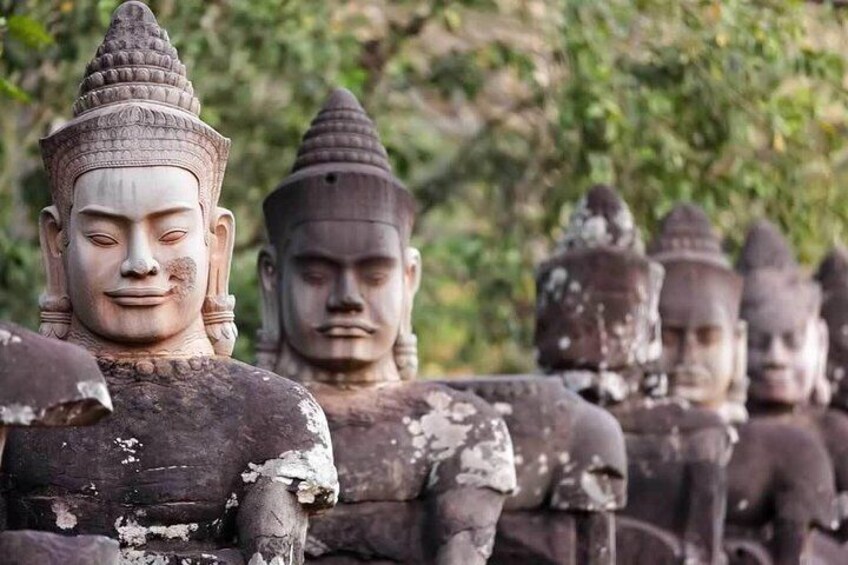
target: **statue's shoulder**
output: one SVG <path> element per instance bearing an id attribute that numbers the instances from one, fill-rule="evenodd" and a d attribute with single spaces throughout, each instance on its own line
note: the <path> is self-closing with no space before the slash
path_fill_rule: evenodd
<path id="1" fill-rule="evenodd" d="M 273 373 L 235 360 L 216 358 L 215 365 L 229 374 L 234 391 L 242 400 L 242 414 L 233 416 L 246 418 L 248 432 L 252 439 L 249 470 L 241 476 L 247 482 L 255 481 L 261 476 L 268 476 L 297 486 L 293 490 L 302 504 L 311 510 L 325 509 L 334 505 L 338 494 L 338 481 L 333 462 L 332 446 L 326 417 L 318 403 L 309 391 L 302 385 Z"/>
<path id="2" fill-rule="evenodd" d="M 413 442 L 424 447 L 433 466 L 428 487 L 432 491 L 441 492 L 457 488 L 486 488 L 504 493 L 512 492 L 516 485 L 515 467 L 512 441 L 505 421 L 493 406 L 475 394 L 465 390 L 459 390 L 438 382 L 414 381 L 407 384 L 405 393 L 414 397 L 417 414 L 406 421 L 407 428 L 413 435 Z"/>
<path id="3" fill-rule="evenodd" d="M 627 458 L 623 430 L 615 417 L 606 410 L 590 403 L 571 391 L 565 392 L 575 396 L 569 410 L 571 429 L 566 452 L 560 456 L 556 482 L 552 498 L 552 506 L 588 511 L 617 510 L 624 508 L 627 496 Z"/>
<path id="4" fill-rule="evenodd" d="M 827 437 L 829 444 L 836 442 L 841 443 L 843 449 L 848 450 L 848 414 L 840 409 L 829 407 L 827 408 L 821 408 L 817 410 L 817 417 L 823 432 Z"/>
<path id="5" fill-rule="evenodd" d="M 262 395 L 267 396 L 269 402 L 286 406 L 300 402 L 304 397 L 315 401 L 305 386 L 292 380 L 267 370 L 259 368 L 231 358 L 215 357 L 212 362 L 218 372 L 225 372 L 235 388 L 246 394 L 251 394 L 251 398 L 258 401 L 254 395 Z"/>
<path id="6" fill-rule="evenodd" d="M 638 398 L 633 401 L 629 401 L 616 406 L 611 409 L 626 433 L 659 434 L 677 433 L 682 434 L 713 430 L 719 433 L 726 433 L 728 426 L 718 413 L 711 410 L 694 406 L 682 399 L 670 398 Z"/>
<path id="7" fill-rule="evenodd" d="M 783 514 L 794 516 L 805 523 L 816 522 L 825 527 L 830 527 L 833 517 L 833 502 L 836 498 L 834 472 L 823 438 L 811 429 L 777 418 L 755 417 L 738 427 L 739 440 L 734 450 L 734 457 L 730 460 L 733 468 L 735 461 L 741 461 L 746 467 L 742 472 L 751 472 L 750 464 L 758 466 L 766 465 L 770 468 L 776 490 L 777 502 Z"/>

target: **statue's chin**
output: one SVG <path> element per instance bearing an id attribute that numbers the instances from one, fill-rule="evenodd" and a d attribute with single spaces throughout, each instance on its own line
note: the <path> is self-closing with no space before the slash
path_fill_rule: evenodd
<path id="1" fill-rule="evenodd" d="M 363 358 L 340 356 L 322 356 L 318 357 L 303 357 L 312 365 L 324 371 L 344 373 L 355 372 L 366 370 L 377 365 L 377 360 L 367 358 Z"/>

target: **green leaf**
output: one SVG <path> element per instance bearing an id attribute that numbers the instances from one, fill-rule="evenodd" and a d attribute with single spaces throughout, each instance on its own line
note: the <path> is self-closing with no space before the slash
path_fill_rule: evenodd
<path id="1" fill-rule="evenodd" d="M 38 50 L 50 45 L 54 42 L 53 38 L 42 24 L 36 20 L 30 17 L 21 15 L 12 15 L 7 20 L 7 29 L 8 37 L 23 44 L 27 47 Z"/>
<path id="2" fill-rule="evenodd" d="M 6 79 L 0 77 L 0 96 L 12 99 L 21 102 L 27 103 L 31 101 L 30 96 L 20 88 Z"/>

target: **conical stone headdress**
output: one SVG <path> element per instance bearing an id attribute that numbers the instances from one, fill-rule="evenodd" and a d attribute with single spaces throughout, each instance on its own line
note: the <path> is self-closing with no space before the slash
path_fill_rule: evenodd
<path id="1" fill-rule="evenodd" d="M 848 248 L 841 245 L 837 245 L 832 249 L 822 261 L 819 267 L 815 277 L 821 285 L 824 293 L 839 292 L 848 294 Z"/>
<path id="2" fill-rule="evenodd" d="M 681 203 L 676 206 L 662 219 L 658 235 L 652 242 L 649 249 L 651 256 L 665 267 L 666 275 L 661 294 L 660 309 L 664 321 L 685 327 L 717 323 L 716 314 L 735 323 L 738 318 L 743 284 L 743 278 L 733 271 L 728 260 L 722 252 L 719 239 L 714 231 L 706 214 L 699 206 L 689 203 Z"/>
<path id="3" fill-rule="evenodd" d="M 645 256 L 640 234 L 627 204 L 613 188 L 597 184 L 581 199 L 571 217 L 563 238 L 553 256 L 538 266 L 536 274 L 536 329 L 534 338 L 540 367 L 547 372 L 572 369 L 576 364 L 590 366 L 597 360 L 604 366 L 606 359 L 591 360 L 576 346 L 571 344 L 570 335 L 583 325 L 596 325 L 599 319 L 626 320 L 618 329 L 618 334 L 627 336 L 631 346 L 629 356 L 634 366 L 643 367 L 656 360 L 660 354 L 658 303 L 663 277 L 663 267 Z"/>
<path id="4" fill-rule="evenodd" d="M 768 220 L 762 219 L 755 222 L 748 230 L 737 266 L 738 270 L 744 274 L 756 270 L 771 268 L 782 270 L 798 270 L 798 264 L 793 251 L 777 226 Z"/>
<path id="5" fill-rule="evenodd" d="M 67 225 L 74 183 L 85 172 L 99 168 L 166 165 L 181 167 L 193 173 L 199 181 L 201 202 L 205 214 L 217 204 L 228 156 L 230 142 L 198 118 L 200 106 L 175 48 L 171 46 L 167 32 L 159 27 L 154 15 L 145 4 L 134 0 L 125 2 L 114 11 L 108 31 L 93 60 L 89 63 L 74 108 L 74 118 L 48 137 L 41 140 L 42 155 L 48 175 L 54 204 L 59 208 L 63 225 Z"/>
<path id="6" fill-rule="evenodd" d="M 558 246 L 560 250 L 607 246 L 630 250 L 640 254 L 644 254 L 644 247 L 639 230 L 635 224 L 629 207 L 614 189 L 605 185 L 595 185 L 578 203 L 570 217 L 568 227 Z"/>
<path id="7" fill-rule="evenodd" d="M 713 229 L 707 216 L 701 207 L 691 203 L 685 202 L 676 205 L 661 221 L 658 234 L 649 247 L 649 252 L 656 260 L 663 261 L 677 259 L 689 259 L 704 262 L 710 262 L 729 268 L 730 264 L 722 251 L 720 241 Z"/>
<path id="8" fill-rule="evenodd" d="M 414 203 L 411 195 L 391 171 L 386 152 L 380 140 L 373 123 L 352 93 L 341 87 L 333 91 L 304 136 L 292 172 L 264 202 L 264 212 L 271 241 L 276 244 L 287 239 L 295 227 L 306 221 L 336 220 L 381 222 L 396 227 L 404 244 L 408 243 L 414 219 Z"/>
<path id="9" fill-rule="evenodd" d="M 775 225 L 765 220 L 760 220 L 749 229 L 737 267 L 745 278 L 741 312 L 752 330 L 775 333 L 794 330 L 813 313 L 818 313 L 821 301 L 821 290 L 818 284 L 803 273 L 788 243 Z"/>

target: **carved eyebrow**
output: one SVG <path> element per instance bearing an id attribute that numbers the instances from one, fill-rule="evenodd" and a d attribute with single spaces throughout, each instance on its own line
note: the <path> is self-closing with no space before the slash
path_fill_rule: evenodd
<path id="1" fill-rule="evenodd" d="M 348 259 L 341 259 L 328 253 L 317 250 L 305 250 L 294 255 L 294 260 L 298 262 L 303 262 L 316 261 L 336 265 L 352 264 L 360 266 L 379 265 L 385 265 L 397 263 L 398 259 L 390 255 L 374 254 L 368 254 Z"/>
<path id="2" fill-rule="evenodd" d="M 110 208 L 97 205 L 88 205 L 81 209 L 78 213 L 90 216 L 121 220 L 133 220 L 134 218 L 118 212 Z M 147 214 L 146 217 L 150 218 L 154 218 L 174 213 L 183 212 L 188 212 L 193 211 L 193 207 L 186 204 L 174 204 Z"/>

